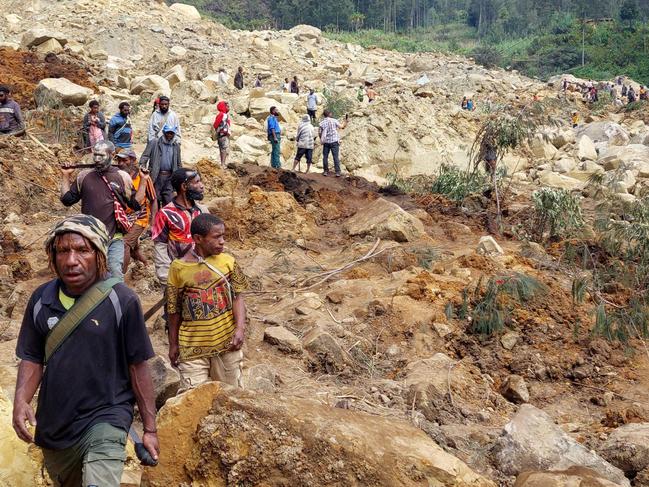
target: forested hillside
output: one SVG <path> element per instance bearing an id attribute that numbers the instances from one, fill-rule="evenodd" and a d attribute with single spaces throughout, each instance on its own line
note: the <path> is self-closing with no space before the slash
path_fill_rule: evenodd
<path id="1" fill-rule="evenodd" d="M 649 84 L 649 63 L 647 59 L 649 0 L 336 0 L 321 2 L 311 0 L 189 0 L 205 13 L 234 28 L 287 28 L 303 23 L 317 26 L 333 37 L 367 46 L 373 45 L 405 51 L 422 51 L 439 50 L 474 55 L 479 62 L 518 69 L 528 75 L 544 78 L 556 73 L 570 71 L 582 77 L 607 78 L 623 73 Z"/>

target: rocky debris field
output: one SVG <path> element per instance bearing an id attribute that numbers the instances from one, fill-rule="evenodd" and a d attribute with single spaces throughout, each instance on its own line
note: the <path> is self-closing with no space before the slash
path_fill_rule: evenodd
<path id="1" fill-rule="evenodd" d="M 206 205 L 227 222 L 227 248 L 241 263 L 253 286 L 246 297 L 250 321 L 244 352 L 245 392 L 211 385 L 177 396 L 179 374 L 169 365 L 163 323 L 158 315 L 147 324 L 158 355 L 153 363 L 163 456 L 159 467 L 142 471 L 130 450 L 122 485 L 195 485 L 568 486 L 649 486 L 649 403 L 648 384 L 649 360 L 643 340 L 610 341 L 594 334 L 594 299 L 574 300 L 574 272 L 566 264 L 572 239 L 529 242 L 520 231 L 534 222 L 529 194 L 541 187 L 564 188 L 578 199 L 588 217 L 604 197 L 630 204 L 644 197 L 649 177 L 647 111 L 592 111 L 578 100 L 560 98 L 555 88 L 502 70 L 487 70 L 466 59 L 434 53 L 414 56 L 330 42 L 315 28 L 301 25 L 289 31 L 232 32 L 183 6 L 149 2 L 67 0 L 58 2 L 1 0 L 6 22 L 0 25 L 3 72 L 28 110 L 29 136 L 0 143 L 0 377 L 1 485 L 46 485 L 37 450 L 18 442 L 11 428 L 10 403 L 16 375 L 15 342 L 29 293 L 50 277 L 41 243 L 51 223 L 79 208 L 64 209 L 58 201 L 58 164 L 75 160 L 76 129 L 89 99 L 98 98 L 110 114 L 123 99 L 132 102 L 138 147 L 142 147 L 153 97 L 168 93 L 183 122 L 183 150 L 186 163 L 199 169 L 206 185 Z M 385 184 L 385 175 L 433 174 L 444 161 L 463 166 L 484 112 L 461 112 L 458 100 L 471 93 L 479 104 L 523 106 L 535 96 L 560 100 L 553 127 L 542 128 L 526 148 L 504 158 L 510 175 L 502 232 L 488 235 L 495 202 L 488 194 L 474 193 L 460 204 L 429 192 L 414 194 Z M 282 78 L 295 74 L 323 100 L 345 105 L 351 120 L 343 139 L 343 164 L 350 174 L 340 179 L 270 170 L 262 123 L 270 103 L 280 106 L 289 135 L 306 107 L 304 97 L 278 91 Z M 488 282 L 533 286 L 522 302 L 503 297 L 504 327 L 490 336 L 477 331 L 478 297 Z M 229 99 L 235 112 L 232 163 L 226 171 L 215 166 L 216 150 L 208 135 L 217 99 Z M 133 264 L 126 278 L 148 309 L 162 294 L 152 269 Z M 222 66 L 231 74 L 241 64 L 250 83 L 253 74 L 262 73 L 263 89 L 219 87 L 215 75 Z M 628 282 L 602 289 L 602 298 L 617 306 L 629 295 Z M 354 99 L 357 86 L 365 80 L 374 82 L 380 97 L 372 104 Z M 594 229 L 588 224 L 578 236 L 604 264 L 609 257 L 592 237 Z M 575 131 L 568 125 L 569 114 L 576 106 L 584 119 Z M 292 140 L 283 145 L 284 168 L 293 156 Z"/>

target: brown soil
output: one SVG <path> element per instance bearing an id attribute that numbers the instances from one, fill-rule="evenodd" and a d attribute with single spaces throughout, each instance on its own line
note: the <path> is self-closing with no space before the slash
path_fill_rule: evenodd
<path id="1" fill-rule="evenodd" d="M 96 90 L 97 88 L 93 81 L 89 78 L 89 69 L 80 62 L 67 57 L 50 54 L 44 56 L 32 52 L 18 51 L 7 48 L 0 48 L 0 84 L 7 85 L 11 88 L 13 98 L 20 104 L 23 109 L 35 108 L 34 91 L 39 81 L 45 78 L 66 78 L 74 83 Z"/>

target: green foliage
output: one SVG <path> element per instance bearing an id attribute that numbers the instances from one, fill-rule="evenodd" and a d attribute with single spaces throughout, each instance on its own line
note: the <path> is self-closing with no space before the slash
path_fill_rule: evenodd
<path id="1" fill-rule="evenodd" d="M 574 304 L 579 304 L 583 303 L 587 290 L 588 283 L 588 279 L 584 276 L 578 276 L 573 280 L 572 287 L 572 299 Z"/>
<path id="2" fill-rule="evenodd" d="M 482 45 L 477 47 L 473 50 L 471 54 L 474 58 L 476 62 L 490 68 L 500 65 L 502 61 L 502 57 L 499 51 L 493 46 L 486 45 Z"/>
<path id="3" fill-rule="evenodd" d="M 550 238 L 560 237 L 564 237 L 583 226 L 584 222 L 578 199 L 568 191 L 563 189 L 551 188 L 546 187 L 532 192 L 532 201 L 534 205 L 535 215 L 533 233 L 538 241 L 542 241 L 547 231 Z"/>
<path id="4" fill-rule="evenodd" d="M 323 95 L 326 100 L 325 110 L 330 110 L 332 113 L 334 118 L 338 118 L 342 117 L 350 111 L 351 111 L 354 106 L 354 101 L 337 92 L 331 90 L 326 87 L 323 91 Z"/>
<path id="5" fill-rule="evenodd" d="M 479 280 L 473 293 L 473 299 L 471 303 L 473 307 L 471 314 L 472 319 L 471 326 L 472 332 L 484 335 L 491 335 L 503 330 L 514 306 L 528 302 L 538 296 L 547 292 L 546 286 L 534 278 L 521 273 L 513 273 L 494 277 L 489 278 L 483 291 L 482 279 Z"/>
<path id="6" fill-rule="evenodd" d="M 454 166 L 443 164 L 440 168 L 432 183 L 429 188 L 430 193 L 443 195 L 452 200 L 458 202 L 462 201 L 471 194 L 482 191 L 485 187 L 486 183 L 486 178 L 483 174 L 476 172 L 469 172 L 461 170 Z"/>

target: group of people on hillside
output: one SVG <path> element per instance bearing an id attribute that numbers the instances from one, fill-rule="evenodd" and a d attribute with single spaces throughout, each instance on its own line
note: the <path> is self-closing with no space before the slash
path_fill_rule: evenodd
<path id="1" fill-rule="evenodd" d="M 473 111 L 475 110 L 475 105 L 472 98 L 468 98 L 467 96 L 464 96 L 461 102 L 461 108 L 462 110 Z"/>
<path id="2" fill-rule="evenodd" d="M 562 81 L 561 88 L 563 92 L 580 93 L 584 102 L 591 103 L 595 103 L 599 101 L 599 95 L 600 91 L 606 94 L 616 106 L 622 106 L 626 103 L 633 103 L 640 100 L 644 101 L 649 100 L 649 94 L 646 86 L 640 85 L 637 92 L 632 84 L 626 84 L 624 76 L 619 76 L 615 78 L 614 83 L 606 82 L 594 82 L 591 79 L 586 82 L 573 82 L 565 78 Z"/>

